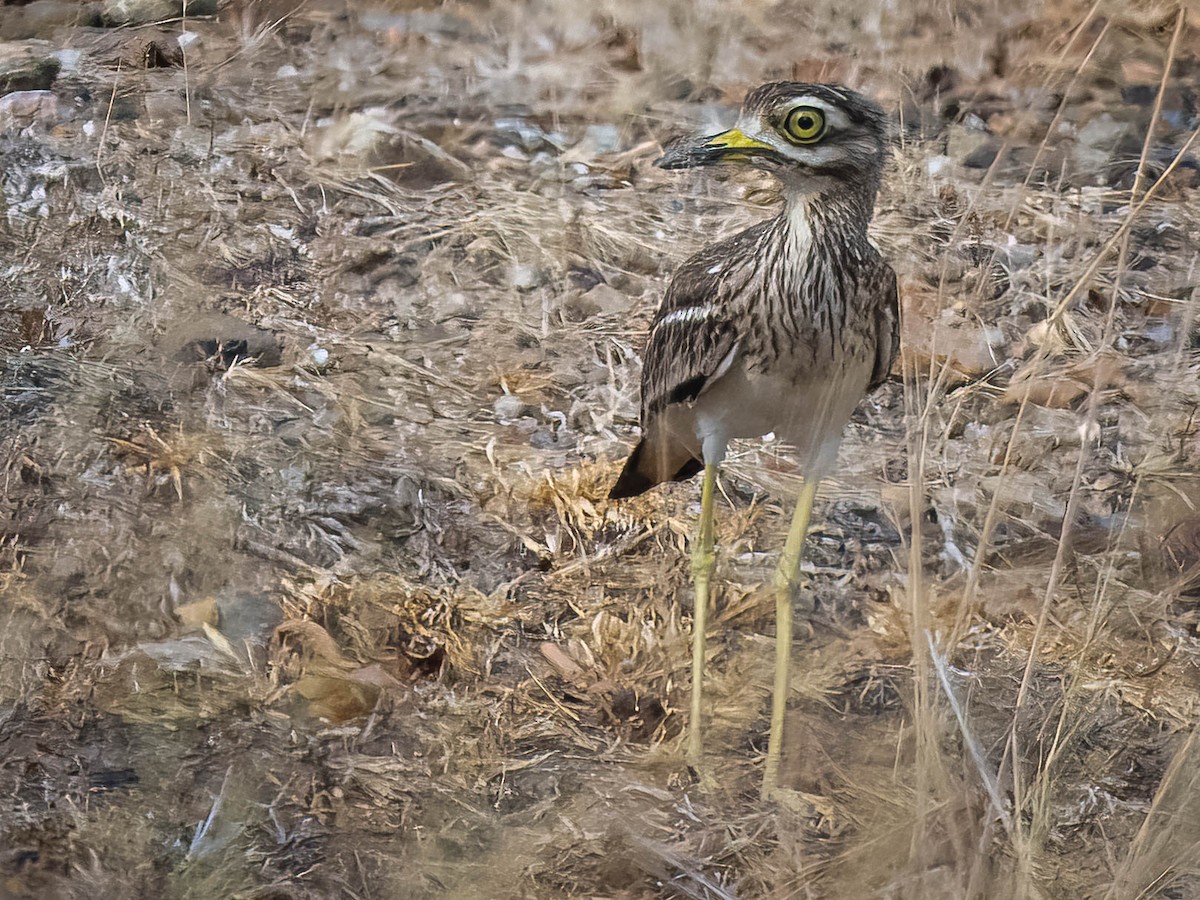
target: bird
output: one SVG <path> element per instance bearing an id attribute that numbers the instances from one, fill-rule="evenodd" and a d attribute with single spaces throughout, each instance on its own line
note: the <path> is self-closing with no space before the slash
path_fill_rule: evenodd
<path id="1" fill-rule="evenodd" d="M 691 696 L 687 743 L 687 763 L 700 771 L 703 753 L 701 722 L 709 594 L 715 562 L 714 495 L 717 476 L 731 440 L 774 434 L 794 447 L 803 482 L 773 581 L 776 604 L 775 666 L 769 737 L 762 784 L 763 798 L 777 798 L 791 659 L 793 594 L 798 584 L 805 538 L 818 485 L 834 467 L 844 427 L 862 398 L 886 380 L 899 349 L 900 309 L 896 274 L 867 233 L 889 152 L 888 116 L 875 101 L 841 84 L 772 82 L 748 92 L 733 128 L 708 137 L 689 137 L 669 143 L 654 164 L 669 171 L 715 166 L 750 167 L 772 174 L 779 183 L 783 202 L 777 214 L 700 250 L 675 270 L 653 319 L 642 355 L 640 437 L 608 495 L 615 500 L 639 495 L 659 484 L 702 476 L 700 517 L 691 555 L 694 595 Z"/>

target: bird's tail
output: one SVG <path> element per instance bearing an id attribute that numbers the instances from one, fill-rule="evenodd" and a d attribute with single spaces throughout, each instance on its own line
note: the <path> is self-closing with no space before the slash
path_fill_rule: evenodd
<path id="1" fill-rule="evenodd" d="M 659 483 L 670 481 L 683 481 L 703 470 L 703 462 L 692 452 L 682 445 L 660 434 L 657 438 L 643 437 L 631 453 L 609 495 L 610 499 L 622 499 L 640 495 Z"/>

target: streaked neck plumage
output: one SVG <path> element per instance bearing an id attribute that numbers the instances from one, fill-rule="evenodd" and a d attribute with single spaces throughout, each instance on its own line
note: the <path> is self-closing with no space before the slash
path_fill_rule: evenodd
<path id="1" fill-rule="evenodd" d="M 857 245 L 867 240 L 867 228 L 872 217 L 879 181 L 878 176 L 856 183 L 850 183 L 830 178 L 794 182 L 784 181 L 784 208 L 781 216 L 787 224 L 793 241 Z"/>
<path id="2" fill-rule="evenodd" d="M 854 184 L 829 179 L 817 186 L 810 178 L 802 191 L 784 183 L 784 208 L 764 229 L 759 252 L 753 259 L 750 283 L 759 289 L 747 295 L 756 298 L 746 311 L 758 326 L 747 330 L 743 343 L 751 367 L 787 358 L 797 351 L 809 359 L 834 359 L 846 340 L 847 321 L 861 316 L 857 306 L 870 298 L 856 287 L 873 266 L 871 258 L 877 255 L 866 234 L 875 198 L 877 180 Z"/>

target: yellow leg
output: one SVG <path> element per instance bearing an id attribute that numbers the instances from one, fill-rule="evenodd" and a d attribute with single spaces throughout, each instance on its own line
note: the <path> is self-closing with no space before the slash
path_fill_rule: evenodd
<path id="1" fill-rule="evenodd" d="M 804 542 L 818 483 L 818 479 L 808 479 L 804 483 L 797 502 L 786 543 L 781 555 L 774 581 L 776 596 L 776 646 L 775 669 L 770 730 L 762 791 L 763 798 L 771 798 L 776 792 L 781 758 L 783 731 L 790 684 L 790 669 L 793 626 L 793 593 L 799 578 Z"/>
<path id="2" fill-rule="evenodd" d="M 694 602 L 692 656 L 691 712 L 687 745 L 687 760 L 689 765 L 698 769 L 701 761 L 702 751 L 701 721 L 702 717 L 702 700 L 706 645 L 706 634 L 711 576 L 714 566 L 714 491 L 717 469 L 717 465 L 705 465 L 698 541 L 693 549 L 692 562 L 694 585 Z"/>

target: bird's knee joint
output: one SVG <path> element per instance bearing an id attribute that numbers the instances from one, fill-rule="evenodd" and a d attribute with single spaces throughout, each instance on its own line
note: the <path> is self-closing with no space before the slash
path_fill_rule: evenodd
<path id="1" fill-rule="evenodd" d="M 706 578 L 710 576 L 715 565 L 715 555 L 711 550 L 707 551 L 703 550 L 695 550 L 692 554 L 692 572 L 694 577 L 698 578 Z"/>
<path id="2" fill-rule="evenodd" d="M 778 572 L 773 582 L 775 590 L 786 595 L 788 597 L 794 597 L 797 593 L 800 587 L 801 582 L 799 576 L 791 577 Z"/>
<path id="3" fill-rule="evenodd" d="M 802 576 L 798 559 L 794 560 L 783 558 L 775 572 L 774 585 L 778 590 L 784 590 L 794 594 L 801 582 Z"/>

